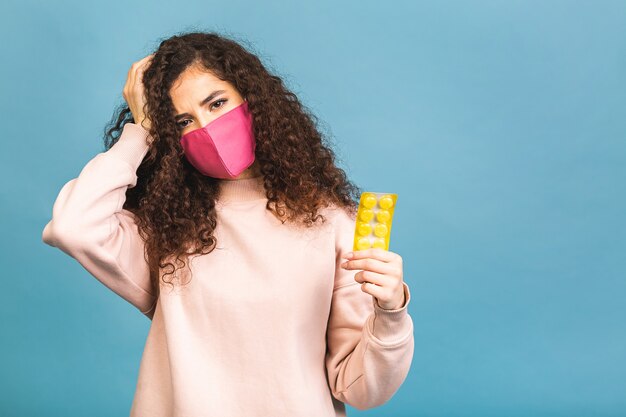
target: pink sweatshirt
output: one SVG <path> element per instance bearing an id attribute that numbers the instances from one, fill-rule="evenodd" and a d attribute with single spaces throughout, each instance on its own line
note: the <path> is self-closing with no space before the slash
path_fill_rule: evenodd
<path id="1" fill-rule="evenodd" d="M 143 257 L 144 246 L 131 212 L 122 208 L 127 188 L 136 185 L 136 171 L 148 150 L 147 131 L 137 124 L 127 123 L 117 143 L 88 162 L 78 176 L 63 185 L 54 204 L 52 218 L 43 231 L 43 241 L 75 258 L 93 276 L 152 320 L 139 369 L 138 379 L 130 416 L 143 417 L 309 416 L 314 417 L 346 416 L 344 402 L 362 411 L 385 403 L 393 396 L 408 375 L 414 350 L 413 323 L 407 309 L 410 299 L 409 287 L 404 283 L 406 304 L 397 310 L 383 310 L 353 277 L 358 271 L 341 268 L 343 254 L 352 250 L 355 219 L 334 205 L 322 212 L 330 221 L 309 230 L 280 223 L 267 209 L 262 177 L 220 181 L 216 235 L 218 244 L 214 252 L 190 259 L 194 276 L 183 288 L 162 284 L 159 298 L 151 294 L 148 266 Z"/>

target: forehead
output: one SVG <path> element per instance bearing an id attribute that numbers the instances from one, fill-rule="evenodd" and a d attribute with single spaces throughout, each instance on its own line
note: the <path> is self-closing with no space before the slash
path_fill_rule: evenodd
<path id="1" fill-rule="evenodd" d="M 221 80 L 211 72 L 205 69 L 193 66 L 188 68 L 174 81 L 170 90 L 170 95 L 175 106 L 180 105 L 185 105 L 185 101 L 191 100 L 193 102 L 198 102 L 202 99 L 209 93 L 215 90 L 221 90 L 232 91 L 232 86 L 228 82 Z"/>

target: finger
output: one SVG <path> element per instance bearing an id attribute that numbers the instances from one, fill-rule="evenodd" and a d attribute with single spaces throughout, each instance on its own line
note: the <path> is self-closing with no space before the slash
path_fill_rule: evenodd
<path id="1" fill-rule="evenodd" d="M 140 62 L 139 68 L 143 69 L 149 65 L 153 57 L 154 56 L 151 55 L 144 57 Z"/>
<path id="2" fill-rule="evenodd" d="M 354 277 L 355 281 L 360 283 L 369 282 L 379 286 L 386 287 L 391 286 L 392 282 L 390 277 L 386 275 L 370 271 L 361 271 L 356 273 Z"/>
<path id="3" fill-rule="evenodd" d="M 132 91 L 134 91 L 135 79 L 136 63 L 133 63 L 130 68 L 129 71 L 127 78 L 126 87 L 128 93 L 132 95 Z"/>
<path id="4" fill-rule="evenodd" d="M 136 70 L 135 81 L 137 84 L 138 82 L 137 87 L 140 88 L 143 83 L 143 74 L 150 64 L 152 56 L 148 56 L 143 59 L 140 63 Z"/>
<path id="5" fill-rule="evenodd" d="M 130 87 L 134 86 L 136 78 L 137 72 L 145 67 L 145 65 L 149 63 L 153 57 L 154 53 L 145 57 L 138 61 L 134 62 L 128 72 L 127 77 L 130 81 Z"/>
<path id="6" fill-rule="evenodd" d="M 130 91 L 132 75 L 132 65 L 127 72 L 127 75 L 124 87 L 123 86 L 123 91 L 125 98 L 128 97 Z"/>
<path id="7" fill-rule="evenodd" d="M 142 65 L 142 66 L 138 68 L 136 73 L 137 91 L 142 91 L 143 93 L 143 75 L 147 67 L 147 65 Z"/>
<path id="8" fill-rule="evenodd" d="M 377 298 L 378 299 L 384 299 L 386 295 L 386 290 L 382 287 L 369 282 L 364 282 L 366 283 L 361 284 L 361 290 Z"/>
<path id="9" fill-rule="evenodd" d="M 135 62 L 131 65 L 131 67 L 129 71 L 129 86 L 131 90 L 132 91 L 136 90 L 135 89 L 137 78 L 149 56 L 147 56 Z"/>
<path id="10" fill-rule="evenodd" d="M 398 255 L 393 252 L 378 248 L 369 248 L 369 249 L 353 251 L 350 259 L 373 258 L 377 259 L 383 262 L 393 262 L 397 260 Z"/>
<path id="11" fill-rule="evenodd" d="M 385 262 L 372 258 L 367 258 L 365 259 L 351 260 L 344 262 L 341 266 L 345 269 L 351 270 L 352 269 L 358 269 L 367 270 L 380 273 L 387 274 L 396 275 L 396 267 L 392 264 Z"/>
<path id="12" fill-rule="evenodd" d="M 146 70 L 144 69 L 150 64 L 153 57 L 153 55 L 149 55 L 145 57 L 142 60 L 138 61 L 138 65 L 137 69 L 138 73 L 140 71 Z"/>

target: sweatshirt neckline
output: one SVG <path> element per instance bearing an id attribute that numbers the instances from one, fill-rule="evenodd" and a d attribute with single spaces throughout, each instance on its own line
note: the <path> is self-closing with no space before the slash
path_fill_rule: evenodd
<path id="1" fill-rule="evenodd" d="M 266 192 L 264 186 L 263 175 L 260 176 L 240 179 L 218 179 L 218 185 L 219 189 L 218 196 L 218 201 L 223 202 L 252 201 L 266 199 Z"/>

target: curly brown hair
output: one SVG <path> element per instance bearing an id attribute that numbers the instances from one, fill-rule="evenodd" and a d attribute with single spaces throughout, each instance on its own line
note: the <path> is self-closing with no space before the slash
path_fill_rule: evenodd
<path id="1" fill-rule="evenodd" d="M 310 228 L 318 220 L 327 221 L 317 210 L 332 205 L 356 211 L 361 189 L 350 181 L 344 171 L 335 164 L 337 157 L 317 127 L 319 121 L 284 84 L 280 77 L 269 72 L 256 55 L 245 48 L 231 36 L 210 32 L 193 32 L 176 34 L 161 42 L 143 76 L 146 100 L 145 113 L 151 120 L 149 151 L 137 170 L 137 185 L 126 190 L 126 200 L 123 207 L 134 215 L 141 237 L 145 242 L 147 261 L 150 267 L 150 278 L 154 294 L 160 294 L 159 271 L 167 266 L 170 270 L 163 276 L 163 282 L 172 284 L 164 278 L 177 270 L 171 259 L 181 268 L 185 266 L 185 256 L 211 253 L 218 242 L 213 234 L 217 223 L 216 200 L 220 180 L 202 174 L 187 161 L 180 143 L 180 129 L 176 124 L 170 89 L 179 76 L 189 67 L 197 65 L 232 85 L 247 101 L 252 114 L 256 144 L 255 158 L 259 161 L 267 200 L 266 207 L 282 222 L 297 222 Z M 126 123 L 136 123 L 128 106 L 123 104 L 117 108 L 113 117 L 105 129 L 105 151 L 117 142 Z"/>

